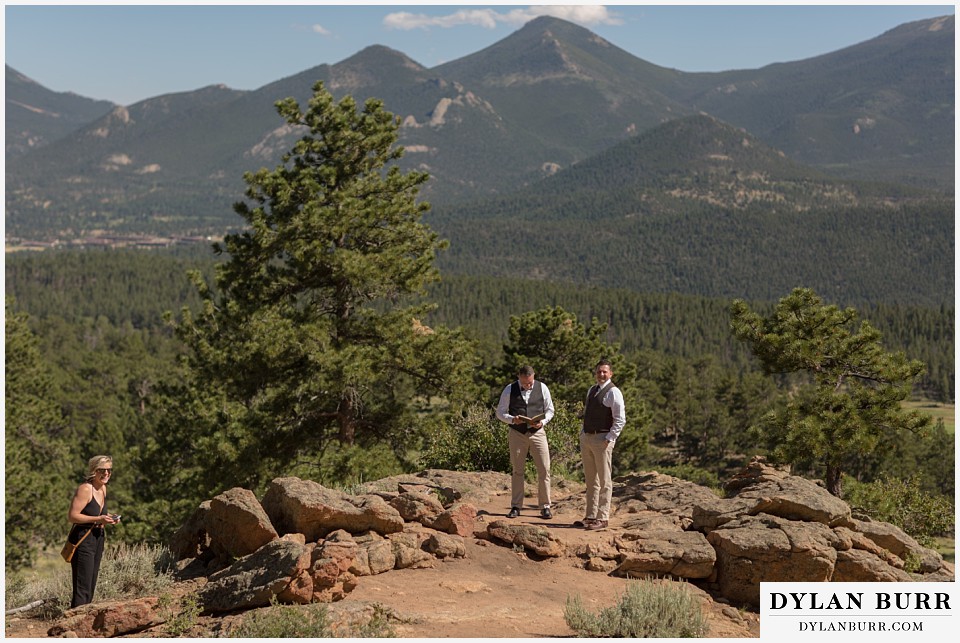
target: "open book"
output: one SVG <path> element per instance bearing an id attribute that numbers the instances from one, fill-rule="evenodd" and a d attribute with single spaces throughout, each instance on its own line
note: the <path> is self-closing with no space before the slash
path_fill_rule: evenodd
<path id="1" fill-rule="evenodd" d="M 514 416 L 526 423 L 530 425 L 536 424 L 541 421 L 545 418 L 545 414 L 540 414 L 533 417 L 529 417 L 521 415 Z"/>

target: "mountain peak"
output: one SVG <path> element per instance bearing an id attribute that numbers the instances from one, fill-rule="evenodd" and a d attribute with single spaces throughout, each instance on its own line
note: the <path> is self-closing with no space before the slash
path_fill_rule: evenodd
<path id="1" fill-rule="evenodd" d="M 371 45 L 348 58 L 332 66 L 331 73 L 330 87 L 339 91 L 350 92 L 381 83 L 409 82 L 414 78 L 421 76 L 428 70 L 403 53 L 382 45 Z"/>

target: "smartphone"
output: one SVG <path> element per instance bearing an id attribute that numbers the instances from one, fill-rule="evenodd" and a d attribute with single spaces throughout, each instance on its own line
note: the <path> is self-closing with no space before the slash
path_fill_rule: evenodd
<path id="1" fill-rule="evenodd" d="M 116 521 L 120 521 L 121 517 L 121 515 L 120 514 L 116 514 L 111 517 Z"/>

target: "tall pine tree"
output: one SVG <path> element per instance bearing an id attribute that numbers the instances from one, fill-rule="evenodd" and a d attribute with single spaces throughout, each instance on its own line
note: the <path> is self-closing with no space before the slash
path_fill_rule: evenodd
<path id="1" fill-rule="evenodd" d="M 278 167 L 245 174 L 247 201 L 234 206 L 247 225 L 242 232 L 229 235 L 214 250 L 229 257 L 217 270 L 215 289 L 194 276 L 204 305 L 196 318 L 185 310 L 176 330 L 189 349 L 188 380 L 180 389 L 180 408 L 191 410 L 190 426 L 207 474 L 206 489 L 238 484 L 253 485 L 286 472 L 289 465 L 317 459 L 332 441 L 366 446 L 390 440 L 400 448 L 409 443 L 414 410 L 438 399 L 449 402 L 471 393 L 470 377 L 476 349 L 457 332 L 424 324 L 432 305 L 406 305 L 437 278 L 434 256 L 445 245 L 420 219 L 429 206 L 416 198 L 428 175 L 421 172 L 402 173 L 395 163 L 404 151 L 397 145 L 399 120 L 372 98 L 360 110 L 350 95 L 337 102 L 319 81 L 305 111 L 291 98 L 277 102 L 278 112 L 292 130 L 304 133 Z"/>
<path id="2" fill-rule="evenodd" d="M 12 301 L 7 299 L 5 306 L 5 566 L 12 570 L 32 565 L 40 545 L 58 543 L 66 537 L 68 525 L 65 517 L 74 488 L 68 476 L 73 470 L 68 460 L 68 449 L 63 437 L 65 422 L 51 394 L 52 383 L 49 370 L 41 358 L 37 339 L 29 329 L 26 315 L 15 313 Z"/>
<path id="3" fill-rule="evenodd" d="M 827 305 L 810 289 L 798 288 L 779 302 L 770 316 L 765 318 L 750 309 L 744 301 L 736 300 L 731 307 L 731 326 L 736 337 L 748 344 L 767 374 L 790 374 L 800 379 L 781 410 L 769 413 L 762 421 L 761 428 L 777 459 L 792 463 L 818 461 L 824 469 L 827 490 L 841 498 L 844 461 L 852 456 L 871 452 L 887 430 L 923 431 L 930 426 L 930 418 L 916 411 L 904 411 L 901 404 L 910 394 L 914 382 L 922 373 L 925 365 L 915 360 L 907 360 L 903 353 L 888 353 L 881 345 L 879 332 L 865 320 L 855 329 L 858 313 L 852 308 L 841 310 L 835 306 Z"/>

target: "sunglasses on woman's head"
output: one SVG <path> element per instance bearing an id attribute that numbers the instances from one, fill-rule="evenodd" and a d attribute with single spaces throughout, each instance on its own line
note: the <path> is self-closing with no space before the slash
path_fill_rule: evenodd
<path id="1" fill-rule="evenodd" d="M 96 470 L 98 473 L 103 474 L 112 473 L 113 469 L 111 468 L 97 468 Z"/>

